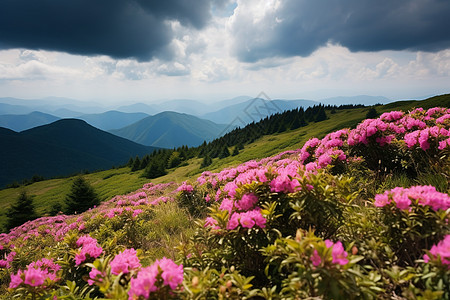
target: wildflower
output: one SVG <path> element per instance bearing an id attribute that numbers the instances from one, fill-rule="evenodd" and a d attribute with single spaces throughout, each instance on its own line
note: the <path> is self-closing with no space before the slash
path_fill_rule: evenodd
<path id="1" fill-rule="evenodd" d="M 322 261 L 320 255 L 319 255 L 317 250 L 315 249 L 313 253 L 313 254 L 310 259 L 311 259 L 313 266 L 315 266 L 316 267 L 320 265 Z"/>
<path id="2" fill-rule="evenodd" d="M 189 193 L 192 193 L 194 189 L 193 189 L 192 185 L 187 184 L 187 183 L 185 180 L 176 190 L 177 192 L 182 191 Z"/>
<path id="3" fill-rule="evenodd" d="M 88 281 L 87 281 L 89 285 L 93 285 L 95 282 L 96 281 L 102 282 L 103 280 L 103 278 L 100 278 L 104 276 L 104 274 L 97 269 L 95 268 L 93 268 L 90 272 Z"/>
<path id="4" fill-rule="evenodd" d="M 81 247 L 81 248 L 80 252 L 75 255 L 75 261 L 76 265 L 79 265 L 87 259 L 86 255 L 88 255 L 92 258 L 96 258 L 100 256 L 103 251 L 102 247 L 98 245 L 97 240 L 87 235 L 80 237 L 77 241 L 77 246 Z"/>
<path id="5" fill-rule="evenodd" d="M 29 268 L 23 273 L 25 274 L 25 278 L 24 283 L 35 287 L 43 284 L 48 273 L 42 270 L 33 268 Z"/>
<path id="6" fill-rule="evenodd" d="M 173 291 L 183 282 L 183 265 L 177 265 L 171 260 L 164 257 L 160 260 L 156 260 L 155 263 L 150 266 L 140 270 L 136 278 L 132 278 L 130 284 L 130 289 L 128 293 L 130 299 L 136 299 L 140 297 L 149 298 L 151 293 L 156 291 L 164 286 L 169 286 Z M 163 281 L 162 286 L 158 286 L 157 277 L 161 277 Z"/>
<path id="7" fill-rule="evenodd" d="M 348 254 L 344 249 L 342 243 L 339 241 L 333 244 L 331 242 L 330 246 L 332 246 L 332 263 L 337 264 L 344 265 L 348 263 L 348 259 L 347 258 Z"/>
<path id="8" fill-rule="evenodd" d="M 450 235 L 446 235 L 445 238 L 436 245 L 433 245 L 429 252 L 431 256 L 430 258 L 426 253 L 424 256 L 424 260 L 425 262 L 429 262 L 431 258 L 435 259 L 439 257 L 442 263 L 442 264 L 447 265 L 450 270 Z"/>
<path id="9" fill-rule="evenodd" d="M 10 275 L 11 281 L 9 287 L 10 288 L 17 288 L 23 281 L 21 277 L 22 272 L 20 269 L 17 274 L 12 274 Z"/>
<path id="10" fill-rule="evenodd" d="M 251 193 L 249 193 L 242 196 L 241 200 L 237 201 L 235 204 L 236 207 L 241 210 L 248 210 L 254 207 L 254 205 L 258 202 L 258 198 L 255 194 Z"/>
<path id="11" fill-rule="evenodd" d="M 131 248 L 132 249 L 126 249 L 122 252 L 116 255 L 110 264 L 111 266 L 111 273 L 115 275 L 119 275 L 121 273 L 126 274 L 135 269 L 137 269 L 141 267 L 141 265 L 135 249 Z"/>

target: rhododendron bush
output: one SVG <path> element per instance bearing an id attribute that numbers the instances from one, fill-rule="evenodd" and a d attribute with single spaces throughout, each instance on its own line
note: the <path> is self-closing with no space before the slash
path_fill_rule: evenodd
<path id="1" fill-rule="evenodd" d="M 419 109 L 409 112 L 393 111 L 362 122 L 355 128 L 335 131 L 322 138 L 311 138 L 298 150 L 287 151 L 258 161 L 254 160 L 216 173 L 205 171 L 197 179 L 181 183 L 147 184 L 141 189 L 128 195 L 120 195 L 80 215 L 48 217 L 31 221 L 0 236 L 0 281 L 5 295 L 22 299 L 92 299 L 97 298 L 124 299 L 299 299 L 314 297 L 318 299 L 450 299 L 450 185 L 450 108 Z"/>

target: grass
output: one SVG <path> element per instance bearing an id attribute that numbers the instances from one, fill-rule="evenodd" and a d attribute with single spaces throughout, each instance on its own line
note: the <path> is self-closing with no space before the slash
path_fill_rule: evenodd
<path id="1" fill-rule="evenodd" d="M 234 166 L 247 161 L 272 156 L 283 151 L 297 149 L 301 147 L 309 138 L 314 137 L 321 138 L 330 132 L 348 127 L 354 127 L 365 118 L 368 108 L 356 108 L 358 109 L 338 110 L 333 114 L 327 111 L 329 119 L 318 123 L 313 123 L 295 130 L 263 137 L 245 147 L 238 155 L 220 159 L 214 159 L 212 164 L 204 169 L 200 169 L 201 159 L 197 158 L 191 159 L 188 164 L 174 169 L 170 169 L 167 175 L 151 180 L 140 177 L 143 171 L 131 172 L 127 167 L 86 174 L 85 178 L 94 188 L 102 201 L 108 200 L 117 195 L 127 194 L 140 188 L 145 183 L 151 181 L 156 184 L 174 181 L 180 183 L 185 180 L 195 180 L 202 171 L 209 170 L 215 172 L 227 167 Z M 38 215 L 45 215 L 55 204 L 63 202 L 70 189 L 73 177 L 60 179 L 54 179 L 37 182 L 27 186 L 0 190 L 0 230 L 4 227 L 6 220 L 4 214 L 9 207 L 18 197 L 21 191 L 25 190 L 29 196 L 33 196 Z M 436 106 L 450 107 L 450 95 L 443 95 L 420 101 L 402 101 L 376 107 L 377 111 L 381 113 L 396 110 L 406 111 L 416 107 L 430 108 Z"/>

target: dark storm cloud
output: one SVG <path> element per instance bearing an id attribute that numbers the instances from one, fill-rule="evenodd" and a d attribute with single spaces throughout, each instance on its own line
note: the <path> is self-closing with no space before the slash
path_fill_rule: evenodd
<path id="1" fill-rule="evenodd" d="M 445 0 L 308 0 L 286 0 L 280 2 L 280 6 L 276 9 L 267 13 L 261 20 L 255 22 L 254 18 L 244 12 L 235 19 L 232 29 L 235 36 L 233 52 L 241 61 L 254 62 L 264 58 L 275 56 L 287 57 L 292 56 L 307 56 L 320 47 L 330 43 L 343 45 L 353 51 L 408 50 L 438 51 L 450 47 L 450 1 Z"/>
<path id="2" fill-rule="evenodd" d="M 144 0 L 0 0 L 0 49 L 19 48 L 53 50 L 66 52 L 74 54 L 91 55 L 103 54 L 116 58 L 135 58 L 139 60 L 149 60 L 156 56 L 167 58 L 166 48 L 172 39 L 173 33 L 166 20 L 178 20 L 182 25 L 201 29 L 210 20 L 210 2 L 206 0 L 199 0 L 194 2 L 187 0 L 166 0 L 162 1 Z"/>

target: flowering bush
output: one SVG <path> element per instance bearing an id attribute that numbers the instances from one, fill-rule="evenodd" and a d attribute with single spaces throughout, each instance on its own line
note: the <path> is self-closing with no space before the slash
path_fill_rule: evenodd
<path id="1" fill-rule="evenodd" d="M 126 195 L 119 195 L 77 216 L 44 217 L 26 223 L 0 236 L 0 270 L 1 294 L 11 297 L 54 299 L 179 299 L 298 299 L 312 297 L 323 299 L 372 299 L 376 298 L 449 299 L 450 274 L 449 235 L 450 200 L 448 183 L 450 168 L 450 110 L 446 108 L 433 108 L 428 110 L 416 109 L 408 113 L 397 111 L 383 113 L 378 119 L 367 119 L 353 129 L 343 129 L 328 134 L 321 139 L 311 138 L 298 150 L 287 151 L 258 161 L 252 160 L 216 173 L 205 171 L 196 180 L 182 183 L 145 184 L 142 189 Z M 403 178 L 402 186 L 394 185 L 394 178 Z"/>

